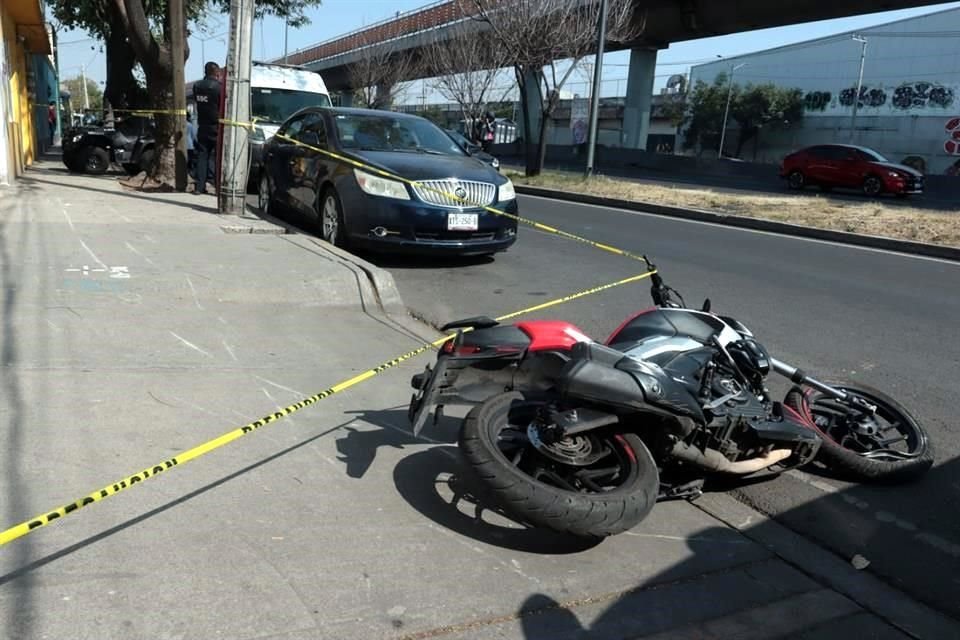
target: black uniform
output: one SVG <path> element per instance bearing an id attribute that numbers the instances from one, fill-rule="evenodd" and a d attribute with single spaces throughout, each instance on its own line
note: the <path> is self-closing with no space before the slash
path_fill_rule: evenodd
<path id="1" fill-rule="evenodd" d="M 197 117 L 197 138 L 196 145 L 197 159 L 196 191 L 202 193 L 206 191 L 206 181 L 213 178 L 218 132 L 221 85 L 218 80 L 207 77 L 193 84 L 193 95 L 196 103 Z"/>

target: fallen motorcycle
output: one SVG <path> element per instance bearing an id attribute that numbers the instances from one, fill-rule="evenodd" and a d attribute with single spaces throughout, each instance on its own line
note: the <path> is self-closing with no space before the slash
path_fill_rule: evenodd
<path id="1" fill-rule="evenodd" d="M 458 331 L 440 350 L 436 362 L 410 381 L 415 391 L 408 410 L 414 433 L 418 435 L 432 412 L 438 420 L 446 405 L 473 405 L 460 430 L 459 449 L 486 495 L 508 514 L 526 524 L 584 536 L 610 536 L 632 528 L 648 515 L 657 500 L 698 498 L 708 477 L 771 475 L 818 461 L 837 474 L 859 481 L 903 482 L 924 474 L 933 464 L 933 447 L 924 429 L 902 405 L 882 392 L 855 382 L 827 383 L 771 356 L 750 330 L 735 318 L 713 314 L 709 298 L 699 310 L 687 308 L 681 295 L 655 273 L 651 277 L 654 306 L 629 318 L 601 345 L 567 322 L 534 321 L 505 325 L 483 316 L 450 323 L 444 329 Z M 772 371 L 794 383 L 781 402 L 773 400 L 765 382 Z"/>

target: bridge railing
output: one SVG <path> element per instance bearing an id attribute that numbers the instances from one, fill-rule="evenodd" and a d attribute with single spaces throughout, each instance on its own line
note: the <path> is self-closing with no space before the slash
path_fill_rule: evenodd
<path id="1" fill-rule="evenodd" d="M 387 42 L 452 24 L 467 19 L 477 12 L 475 4 L 470 0 L 441 0 L 413 11 L 380 21 L 310 47 L 300 49 L 288 55 L 289 64 L 303 65 L 372 46 L 382 45 Z"/>

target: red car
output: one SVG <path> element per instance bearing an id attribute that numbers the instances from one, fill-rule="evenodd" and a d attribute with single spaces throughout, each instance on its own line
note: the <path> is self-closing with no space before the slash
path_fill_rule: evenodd
<path id="1" fill-rule="evenodd" d="M 867 196 L 875 197 L 885 193 L 891 193 L 899 197 L 923 193 L 923 174 L 908 166 L 891 162 L 878 153 L 868 148 L 851 145 L 829 144 L 808 147 L 788 155 L 781 164 L 780 177 L 786 179 L 790 188 L 800 190 L 809 185 L 816 185 L 826 192 L 835 187 L 859 189 Z"/>

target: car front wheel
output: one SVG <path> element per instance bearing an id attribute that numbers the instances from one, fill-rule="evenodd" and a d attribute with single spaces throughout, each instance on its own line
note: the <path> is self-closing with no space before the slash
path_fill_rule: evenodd
<path id="1" fill-rule="evenodd" d="M 342 206 L 336 191 L 331 187 L 321 193 L 321 205 L 319 209 L 322 238 L 329 243 L 337 247 L 346 248 L 347 243 Z"/>
<path id="2" fill-rule="evenodd" d="M 788 184 L 791 189 L 796 190 L 802 190 L 806 185 L 806 180 L 804 174 L 798 170 L 793 170 L 788 176 Z"/>
<path id="3" fill-rule="evenodd" d="M 862 189 L 864 194 L 870 197 L 875 197 L 881 194 L 883 190 L 883 182 L 877 175 L 869 175 L 863 180 Z"/>

